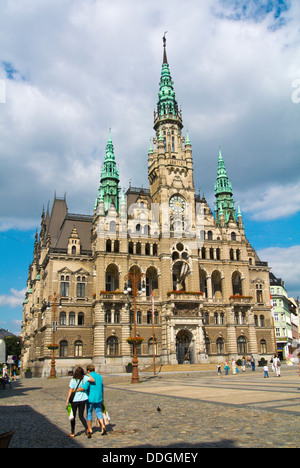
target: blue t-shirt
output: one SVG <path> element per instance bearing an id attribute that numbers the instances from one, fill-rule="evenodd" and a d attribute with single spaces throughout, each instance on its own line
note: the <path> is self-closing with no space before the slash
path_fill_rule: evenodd
<path id="1" fill-rule="evenodd" d="M 75 392 L 75 394 L 73 402 L 85 401 L 88 400 L 88 395 L 86 391 L 77 391 L 79 392 Z M 72 378 L 69 385 L 69 388 L 71 388 L 75 390 L 77 387 L 79 380 Z M 84 385 L 89 381 L 89 376 L 87 375 L 85 375 L 79 384 L 78 388 L 83 387 L 84 389 Z"/>
<path id="2" fill-rule="evenodd" d="M 99 403 L 103 401 L 103 392 L 104 388 L 103 383 L 103 379 L 101 375 L 91 371 L 90 376 L 94 378 L 95 382 L 86 382 L 83 386 L 88 395 L 88 399 L 90 403 Z"/>

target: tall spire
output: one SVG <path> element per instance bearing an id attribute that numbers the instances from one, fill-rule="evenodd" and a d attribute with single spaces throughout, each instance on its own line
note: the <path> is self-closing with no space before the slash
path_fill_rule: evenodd
<path id="1" fill-rule="evenodd" d="M 111 137 L 111 131 L 109 128 L 109 136 L 108 141 L 106 147 L 106 151 L 104 163 L 101 170 L 100 183 L 98 194 L 98 196 L 95 207 L 96 209 L 100 202 L 104 202 L 104 209 L 106 213 L 113 204 L 119 213 L 119 171 L 116 164 L 115 160 L 114 149 Z"/>
<path id="2" fill-rule="evenodd" d="M 178 104 L 176 100 L 175 93 L 167 59 L 166 44 L 166 31 L 163 37 L 163 60 L 159 88 L 157 108 L 157 113 L 155 113 L 155 118 L 154 127 L 156 131 L 158 126 L 162 121 L 175 121 L 181 128 L 183 127 L 182 122 L 181 114 L 178 109 Z"/>
<path id="3" fill-rule="evenodd" d="M 220 215 L 223 214 L 224 218 L 225 225 L 227 225 L 230 219 L 236 222 L 235 204 L 234 204 L 232 188 L 231 182 L 229 181 L 221 151 L 221 147 L 219 147 L 218 169 L 217 174 L 217 180 L 215 186 L 215 195 L 216 199 L 215 204 L 216 220 L 217 224 L 220 224 Z"/>

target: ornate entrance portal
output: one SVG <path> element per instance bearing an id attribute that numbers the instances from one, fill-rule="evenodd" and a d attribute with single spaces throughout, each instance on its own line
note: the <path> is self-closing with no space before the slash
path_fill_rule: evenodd
<path id="1" fill-rule="evenodd" d="M 184 364 L 185 362 L 192 363 L 193 363 L 194 359 L 193 360 L 192 338 L 192 334 L 190 331 L 186 330 L 181 330 L 177 333 L 176 338 L 176 356 L 178 364 Z"/>

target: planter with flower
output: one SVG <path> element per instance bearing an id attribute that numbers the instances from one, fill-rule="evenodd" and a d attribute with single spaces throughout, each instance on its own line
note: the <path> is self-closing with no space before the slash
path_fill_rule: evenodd
<path id="1" fill-rule="evenodd" d="M 136 337 L 128 337 L 126 340 L 128 344 L 132 345 L 136 344 L 134 345 L 140 345 L 144 340 L 144 338 L 138 336 Z"/>
<path id="2" fill-rule="evenodd" d="M 55 350 L 59 349 L 59 345 L 57 344 L 49 344 L 51 345 L 47 345 L 47 348 L 50 350 Z"/>

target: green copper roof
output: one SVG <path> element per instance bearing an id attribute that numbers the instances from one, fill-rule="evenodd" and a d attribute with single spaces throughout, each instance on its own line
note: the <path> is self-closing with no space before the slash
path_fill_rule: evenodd
<path id="1" fill-rule="evenodd" d="M 232 195 L 232 186 L 227 176 L 227 174 L 224 161 L 222 156 L 221 149 L 220 147 L 219 149 L 218 169 L 217 176 L 217 181 L 215 185 L 215 195 L 226 193 L 228 193 Z"/>
<path id="2" fill-rule="evenodd" d="M 109 136 L 108 141 L 106 147 L 106 151 L 104 163 L 101 170 L 100 183 L 97 200 L 95 206 L 96 209 L 99 203 L 104 203 L 104 209 L 106 213 L 112 204 L 113 204 L 119 213 L 119 171 L 116 164 L 115 160 L 114 149 L 111 137 L 111 133 L 109 130 Z"/>
<path id="3" fill-rule="evenodd" d="M 158 97 L 158 112 L 159 116 L 166 115 L 172 115 L 177 116 L 178 112 L 178 105 L 175 97 L 175 93 L 167 59 L 166 48 L 166 39 L 164 35 L 163 40 L 163 48 L 164 46 L 163 60 Z"/>
<path id="4" fill-rule="evenodd" d="M 215 195 L 216 199 L 215 204 L 216 220 L 217 224 L 220 224 L 220 216 L 224 217 L 224 222 L 226 226 L 230 219 L 236 220 L 235 208 L 235 204 L 232 195 L 232 187 L 231 183 L 228 178 L 224 162 L 221 151 L 219 147 L 218 169 L 217 174 L 217 180 L 215 186 Z"/>

